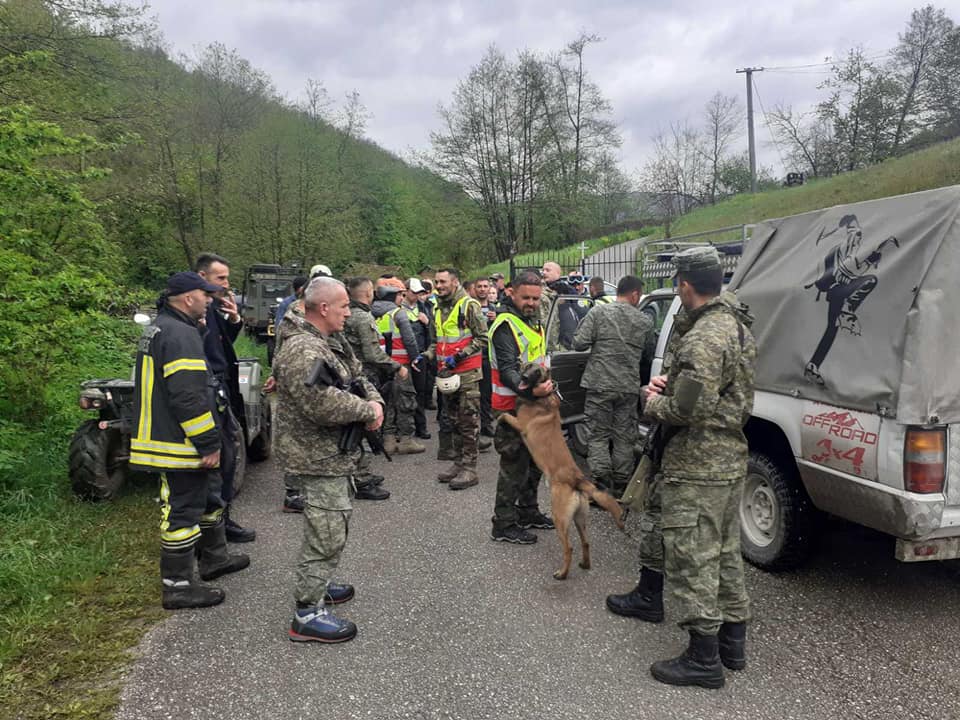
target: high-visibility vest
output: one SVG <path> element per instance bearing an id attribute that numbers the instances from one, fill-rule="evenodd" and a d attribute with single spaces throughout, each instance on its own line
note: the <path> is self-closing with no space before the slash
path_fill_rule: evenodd
<path id="1" fill-rule="evenodd" d="M 401 310 L 400 306 L 380 316 L 376 321 L 380 346 L 393 360 L 402 365 L 408 365 L 410 361 L 399 327 L 396 321 L 396 313 Z"/>
<path id="2" fill-rule="evenodd" d="M 545 334 L 542 326 L 535 329 L 511 313 L 500 313 L 489 328 L 489 351 L 492 390 L 491 403 L 492 410 L 505 411 L 516 409 L 516 393 L 502 383 L 493 341 L 494 332 L 505 323 L 510 327 L 519 351 L 519 362 L 521 367 L 530 362 L 536 362 L 549 368 L 549 359 L 546 353 L 546 345 Z"/>
<path id="3" fill-rule="evenodd" d="M 479 304 L 475 299 L 465 296 L 456 303 L 449 315 L 444 322 L 439 305 L 435 311 L 435 321 L 437 337 L 436 354 L 439 366 L 440 358 L 448 356 L 454 356 L 469 346 L 473 339 L 472 333 L 465 321 L 462 328 L 460 320 L 467 303 Z M 456 374 L 482 368 L 482 354 L 478 351 L 459 361 L 453 369 Z"/>
<path id="4" fill-rule="evenodd" d="M 614 302 L 614 297 L 607 295 L 602 295 L 594 299 L 594 304 L 608 304 Z"/>

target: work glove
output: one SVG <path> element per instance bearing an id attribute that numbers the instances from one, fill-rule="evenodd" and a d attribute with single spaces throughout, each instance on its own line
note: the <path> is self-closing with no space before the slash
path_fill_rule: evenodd
<path id="1" fill-rule="evenodd" d="M 442 358 L 442 362 L 445 367 L 451 370 L 455 368 L 457 361 L 455 356 L 447 356 Z"/>

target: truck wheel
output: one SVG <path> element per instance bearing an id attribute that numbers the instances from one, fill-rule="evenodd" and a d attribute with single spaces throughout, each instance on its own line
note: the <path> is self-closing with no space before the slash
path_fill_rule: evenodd
<path id="1" fill-rule="evenodd" d="M 795 466 L 787 466 L 759 452 L 750 452 L 747 473 L 740 502 L 741 550 L 743 557 L 752 564 L 766 570 L 784 570 L 796 567 L 804 561 L 812 548 L 812 530 L 816 512 L 806 494 Z"/>
<path id="2" fill-rule="evenodd" d="M 121 432 L 116 428 L 100 429 L 98 420 L 88 420 L 83 423 L 74 434 L 69 447 L 69 473 L 73 491 L 81 498 L 95 501 L 111 499 L 125 482 L 128 470 L 129 448 Z"/>
<path id="3" fill-rule="evenodd" d="M 269 397 L 263 396 L 261 399 L 261 409 L 260 432 L 253 440 L 249 446 L 248 451 L 249 460 L 256 462 L 264 461 L 269 458 L 272 445 L 271 441 L 272 433 L 272 418 L 270 406 Z"/>

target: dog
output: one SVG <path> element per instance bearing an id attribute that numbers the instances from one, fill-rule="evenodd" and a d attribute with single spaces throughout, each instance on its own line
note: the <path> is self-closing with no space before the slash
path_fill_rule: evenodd
<path id="1" fill-rule="evenodd" d="M 578 566 L 586 570 L 591 567 L 590 548 L 586 533 L 589 499 L 593 500 L 610 514 L 620 529 L 624 528 L 623 509 L 613 497 L 597 488 L 583 473 L 576 463 L 568 447 L 562 430 L 559 410 L 560 402 L 555 392 L 534 401 L 517 398 L 516 416 L 506 413 L 499 418 L 519 433 L 536 464 L 547 478 L 551 492 L 551 507 L 553 518 L 563 551 L 563 565 L 552 575 L 560 581 L 567 578 L 572 558 L 572 548 L 568 533 L 571 520 L 575 524 L 581 541 L 582 559 Z M 536 364 L 529 364 L 522 369 L 520 389 L 533 387 L 550 379 L 549 370 Z"/>

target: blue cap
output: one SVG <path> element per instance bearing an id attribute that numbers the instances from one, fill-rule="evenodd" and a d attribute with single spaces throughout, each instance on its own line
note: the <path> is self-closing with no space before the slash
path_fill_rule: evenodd
<path id="1" fill-rule="evenodd" d="M 169 297 L 175 296 L 199 289 L 209 293 L 224 292 L 225 288 L 209 283 L 196 272 L 186 271 L 173 274 L 168 278 L 166 290 Z"/>

